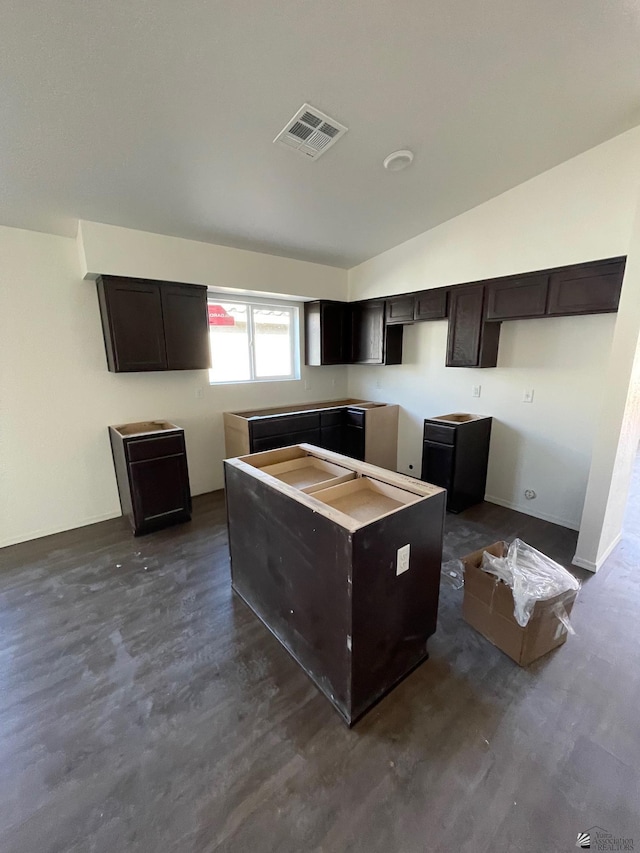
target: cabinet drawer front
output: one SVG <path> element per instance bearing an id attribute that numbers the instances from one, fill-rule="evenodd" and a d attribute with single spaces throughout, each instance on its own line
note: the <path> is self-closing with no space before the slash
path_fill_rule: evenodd
<path id="1" fill-rule="evenodd" d="M 185 452 L 184 438 L 182 433 L 178 434 L 174 433 L 170 435 L 139 439 L 126 442 L 127 451 L 127 455 L 130 462 L 134 462 L 180 454 Z"/>
<path id="2" fill-rule="evenodd" d="M 548 275 L 532 276 L 521 279 L 512 279 L 508 281 L 495 282 L 488 286 L 487 311 L 486 316 L 488 320 L 502 320 L 544 316 L 546 308 L 548 284 Z"/>
<path id="3" fill-rule="evenodd" d="M 347 424 L 360 427 L 364 427 L 365 414 L 363 411 L 348 409 L 346 413 L 346 417 L 345 419 Z"/>
<path id="4" fill-rule="evenodd" d="M 424 432 L 424 439 L 451 445 L 455 444 L 456 434 L 456 428 L 452 426 L 429 423 L 425 423 Z"/>
<path id="5" fill-rule="evenodd" d="M 421 292 L 415 295 L 414 320 L 426 320 L 446 318 L 447 314 L 448 291 L 444 289 L 433 289 L 433 290 Z"/>
<path id="6" fill-rule="evenodd" d="M 548 315 L 556 315 L 612 312 L 617 311 L 625 265 L 623 260 L 602 264 L 596 264 L 573 270 L 567 270 L 552 274 L 550 279 Z"/>
<path id="7" fill-rule="evenodd" d="M 285 435 L 291 433 L 310 429 L 319 428 L 320 421 L 318 412 L 304 413 L 266 418 L 250 422 L 252 438 L 256 439 L 278 435 Z"/>
<path id="8" fill-rule="evenodd" d="M 320 438 L 320 429 L 307 430 L 287 433 L 282 435 L 274 435 L 257 438 L 252 441 L 251 450 L 252 453 L 259 452 L 302 443 L 306 443 L 318 445 Z"/>
<path id="9" fill-rule="evenodd" d="M 412 323 L 414 318 L 414 296 L 412 294 L 391 298 L 386 300 L 386 324 L 408 323 Z"/>
<path id="10" fill-rule="evenodd" d="M 320 426 L 323 428 L 327 427 L 340 426 L 343 422 L 344 414 L 344 410 L 340 410 L 326 411 L 320 412 Z"/>

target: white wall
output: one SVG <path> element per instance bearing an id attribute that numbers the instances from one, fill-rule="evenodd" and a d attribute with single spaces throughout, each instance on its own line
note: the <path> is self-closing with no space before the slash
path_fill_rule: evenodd
<path id="1" fill-rule="evenodd" d="M 614 315 L 503 322 L 498 368 L 485 370 L 445 368 L 446 322 L 426 323 L 405 329 L 405 366 L 394 368 L 349 367 L 349 393 L 394 401 L 403 407 L 399 452 L 399 469 L 406 472 L 410 463 L 419 472 L 422 418 L 451 411 L 478 411 L 495 416 L 487 489 L 490 500 L 578 529 L 582 512 L 596 427 L 601 409 L 605 382 L 619 382 L 607 371 L 615 323 Z M 636 128 L 555 168 L 462 215 L 360 265 L 349 272 L 349 298 L 356 299 L 412 291 L 624 254 L 628 253 L 640 179 L 640 128 Z M 536 390 L 533 404 L 521 403 L 524 388 Z M 472 384 L 482 384 L 482 396 L 478 401 L 470 396 Z M 532 502 L 524 499 L 524 489 L 533 488 L 539 496 Z"/>
<path id="2" fill-rule="evenodd" d="M 86 221 L 79 223 L 78 242 L 82 277 L 91 277 L 106 274 L 203 284 L 213 288 L 228 288 L 243 291 L 296 295 L 307 298 L 346 299 L 347 275 L 345 270 L 314 263 L 119 227 Z"/>
<path id="3" fill-rule="evenodd" d="M 638 347 L 640 330 L 640 208 L 639 204 L 633 229 L 611 354 L 603 382 L 603 395 L 575 561 L 579 565 L 592 570 L 599 568 L 620 539 L 628 492 L 640 434 L 640 352 Z"/>
<path id="4" fill-rule="evenodd" d="M 222 411 L 338 397 L 346 394 L 346 367 L 303 370 L 301 381 L 209 387 L 207 371 L 130 374 L 111 374 L 107 370 L 95 284 L 83 279 L 75 240 L 10 228 L 0 228 L 0 546 L 120 515 L 120 509 L 106 425 L 162 417 L 185 427 L 192 492 L 196 494 L 222 487 L 223 446 Z M 336 295 L 341 279 L 345 298 L 346 271 L 274 257 L 274 262 L 281 262 L 278 291 L 302 293 L 311 277 L 313 286 Z M 250 289 L 259 289 L 261 262 L 240 251 L 234 266 L 231 255 L 225 258 L 226 275 Z M 122 274 L 151 275 L 142 250 L 132 254 L 131 270 L 121 257 L 116 270 Z M 173 265 L 166 270 L 156 262 L 155 277 L 190 281 L 190 268 Z M 157 235 L 143 235 L 155 237 L 150 252 L 173 257 L 173 243 L 165 254 Z M 215 274 L 215 253 L 211 257 L 211 279 L 222 285 Z M 203 399 L 196 399 L 196 389 L 204 388 Z M 102 260 L 107 265 L 109 255 L 105 246 Z M 272 268 L 269 288 L 276 281 Z M 209 246 L 201 254 L 209 258 Z M 116 271 L 115 263 L 105 271 Z"/>

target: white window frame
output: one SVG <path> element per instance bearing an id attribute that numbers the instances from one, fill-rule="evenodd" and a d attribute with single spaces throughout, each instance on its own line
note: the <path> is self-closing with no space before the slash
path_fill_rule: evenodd
<path id="1" fill-rule="evenodd" d="M 251 378 L 243 380 L 212 380 L 210 373 L 209 385 L 230 385 L 269 382 L 292 381 L 300 381 L 300 357 L 301 349 L 300 326 L 300 303 L 292 301 L 285 301 L 228 293 L 209 291 L 207 295 L 208 304 L 232 303 L 247 305 L 247 322 L 249 357 L 249 362 Z M 290 314 L 290 346 L 292 373 L 285 376 L 256 377 L 255 329 L 253 312 L 252 308 L 270 308 L 280 311 L 288 310 Z"/>

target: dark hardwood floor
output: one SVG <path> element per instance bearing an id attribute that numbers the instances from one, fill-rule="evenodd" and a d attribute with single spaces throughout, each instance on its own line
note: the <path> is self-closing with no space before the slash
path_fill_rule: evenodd
<path id="1" fill-rule="evenodd" d="M 572 615 L 577 633 L 562 648 L 522 670 L 461 621 L 462 592 L 443 585 L 438 631 L 430 643 L 431 657 L 351 730 L 253 614 L 230 592 L 223 495 L 217 492 L 194 500 L 194 522 L 134 540 L 121 519 L 0 550 L 0 852 L 5 853 L 200 853 L 205 851 L 398 853 L 573 850 L 578 832 L 597 825 L 640 844 L 639 611 L 640 599 L 640 489 L 637 484 L 625 539 L 599 574 L 587 578 Z M 445 557 L 457 556 L 498 539 L 519 536 L 568 566 L 574 551 L 576 534 L 488 503 L 447 519 Z"/>

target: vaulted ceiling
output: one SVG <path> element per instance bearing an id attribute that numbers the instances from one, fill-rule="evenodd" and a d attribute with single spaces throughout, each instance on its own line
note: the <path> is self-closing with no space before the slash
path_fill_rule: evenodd
<path id="1" fill-rule="evenodd" d="M 3 4 L 0 52 L 0 224 L 73 235 L 79 218 L 286 255 L 348 267 L 397 244 L 633 126 L 640 123 L 640 3 L 635 0 L 335 0 L 55 0 L 9 0 Z M 347 134 L 315 162 L 271 142 L 304 101 L 316 106 L 350 128 Z M 383 157 L 399 147 L 415 151 L 413 166 L 393 175 L 382 168 Z"/>

